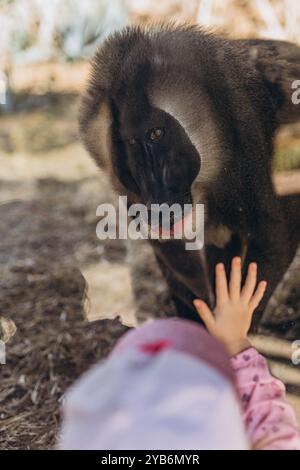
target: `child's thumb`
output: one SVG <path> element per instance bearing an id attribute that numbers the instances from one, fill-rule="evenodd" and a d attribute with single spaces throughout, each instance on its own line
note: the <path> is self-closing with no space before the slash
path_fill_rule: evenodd
<path id="1" fill-rule="evenodd" d="M 199 315 L 203 321 L 208 330 L 210 331 L 213 329 L 215 321 L 214 318 L 213 314 L 210 309 L 205 302 L 199 299 L 197 299 L 193 301 L 195 307 Z"/>

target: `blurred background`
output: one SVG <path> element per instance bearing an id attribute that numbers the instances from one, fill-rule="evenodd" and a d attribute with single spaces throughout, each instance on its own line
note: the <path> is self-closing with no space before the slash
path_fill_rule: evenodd
<path id="1" fill-rule="evenodd" d="M 79 374 L 107 352 L 115 339 L 126 328 L 117 321 L 119 315 L 127 326 L 134 324 L 134 305 L 129 272 L 126 260 L 126 248 L 122 240 L 100 242 L 96 237 L 96 208 L 100 203 L 114 201 L 109 185 L 79 142 L 77 126 L 78 101 L 89 70 L 88 60 L 108 34 L 129 24 L 143 24 L 165 21 L 196 23 L 230 37 L 259 37 L 289 40 L 300 44 L 300 0 L 84 0 L 0 0 L 0 297 L 1 333 L 7 349 L 6 367 L 1 366 L 0 413 L 0 442 L 3 448 L 45 448 L 54 444 L 59 418 L 59 404 L 63 391 Z M 277 138 L 275 159 L 273 163 L 275 183 L 280 193 L 300 191 L 300 126 L 283 127 Z M 286 343 L 262 341 L 261 345 L 271 356 L 283 358 L 272 366 L 288 385 L 293 403 L 299 408 L 300 381 L 299 372 L 281 365 L 288 362 L 291 347 Z M 293 338 L 293 321 L 300 311 L 300 299 L 294 296 L 293 302 L 286 305 L 281 314 L 290 318 L 291 325 L 287 337 Z M 143 290 L 147 293 L 146 307 L 155 314 L 155 303 L 151 297 L 151 271 Z M 88 300 L 84 302 L 87 281 L 88 287 Z M 86 316 L 94 323 L 84 322 Z"/>

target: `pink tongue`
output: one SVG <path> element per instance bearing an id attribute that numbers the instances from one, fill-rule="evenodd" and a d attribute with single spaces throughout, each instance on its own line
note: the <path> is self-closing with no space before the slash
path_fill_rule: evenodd
<path id="1" fill-rule="evenodd" d="M 169 230 L 162 227 L 159 228 L 159 232 L 160 236 L 166 235 L 170 234 L 169 235 L 173 236 L 177 234 L 177 233 L 181 234 L 181 237 L 185 236 L 184 235 L 184 230 L 186 226 L 187 225 L 191 223 L 192 217 L 192 211 L 189 211 L 189 213 L 181 219 L 176 222 Z"/>

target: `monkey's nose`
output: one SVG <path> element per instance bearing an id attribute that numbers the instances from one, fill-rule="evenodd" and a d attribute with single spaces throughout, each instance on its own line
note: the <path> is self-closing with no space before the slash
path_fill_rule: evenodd
<path id="1" fill-rule="evenodd" d="M 183 215 L 182 211 L 180 206 L 174 209 L 174 207 L 170 211 L 171 205 L 165 202 L 163 203 L 149 203 L 149 201 L 146 205 L 151 222 L 151 225 L 156 226 L 167 227 L 171 227 L 178 221 L 182 219 Z"/>
<path id="2" fill-rule="evenodd" d="M 146 205 L 148 213 L 149 221 L 151 221 L 151 225 L 156 226 L 157 224 L 157 226 L 161 224 L 161 219 L 166 205 L 162 204 L 160 204 L 157 202 L 149 201 Z"/>

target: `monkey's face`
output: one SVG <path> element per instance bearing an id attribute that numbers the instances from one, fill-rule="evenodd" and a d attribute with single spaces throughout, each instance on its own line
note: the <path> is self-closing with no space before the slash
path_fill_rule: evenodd
<path id="1" fill-rule="evenodd" d="M 126 188 L 136 194 L 149 211 L 152 204 L 166 204 L 170 206 L 176 203 L 180 205 L 182 210 L 178 212 L 178 216 L 172 214 L 170 224 L 173 228 L 181 212 L 183 214 L 184 204 L 192 204 L 191 187 L 200 170 L 201 163 L 199 154 L 191 142 L 182 126 L 174 118 L 164 111 L 151 107 L 148 113 L 143 112 L 142 117 L 132 115 L 127 110 L 120 115 L 120 136 L 123 148 L 116 157 L 115 166 L 118 177 Z"/>

